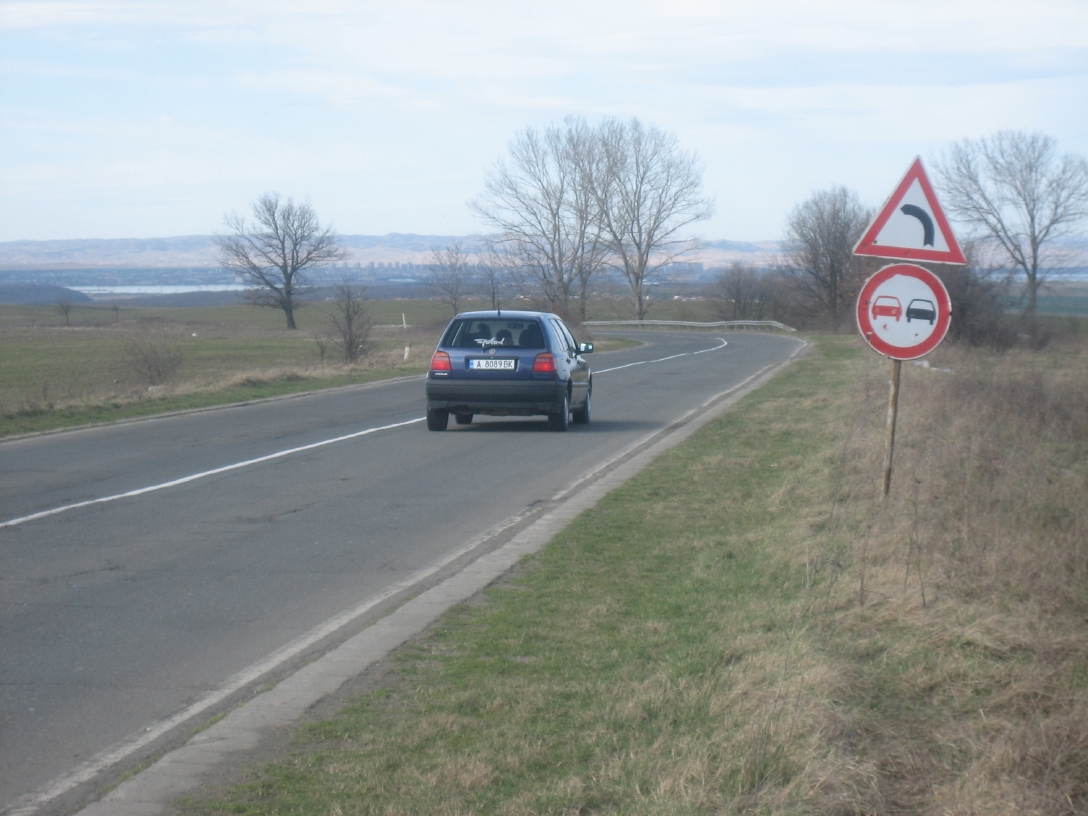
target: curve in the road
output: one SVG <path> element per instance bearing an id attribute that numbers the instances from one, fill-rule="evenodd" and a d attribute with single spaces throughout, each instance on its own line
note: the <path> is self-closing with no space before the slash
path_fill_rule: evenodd
<path id="1" fill-rule="evenodd" d="M 325 440 L 276 452 L 271 454 L 223 466 L 154 485 L 112 495 L 61 506 L 1 522 L 0 528 L 11 527 L 68 511 L 137 496 L 177 486 L 208 477 L 262 463 L 337 443 L 351 440 L 375 433 L 422 422 L 424 416 L 409 420 L 367 429 Z M 727 341 L 718 337 L 719 345 L 697 351 L 680 353 L 652 360 L 639 361 L 593 372 L 598 375 L 635 366 L 667 361 L 686 356 L 691 356 L 721 349 L 727 347 Z"/>

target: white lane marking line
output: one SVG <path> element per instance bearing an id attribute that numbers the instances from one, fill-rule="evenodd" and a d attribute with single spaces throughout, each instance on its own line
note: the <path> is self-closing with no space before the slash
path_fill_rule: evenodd
<path id="1" fill-rule="evenodd" d="M 379 432 L 422 422 L 425 418 L 422 417 L 406 421 L 368 429 L 350 434 L 274 453 L 180 478 L 167 482 L 122 493 L 62 506 L 0 523 L 0 528 L 9 527 L 79 508 L 136 496 L 176 486 L 207 477 L 257 464 L 313 449 Z"/>
<path id="2" fill-rule="evenodd" d="M 686 352 L 652 360 L 639 361 L 611 368 L 594 371 L 593 374 L 601 374 L 623 369 L 634 366 L 665 361 L 674 359 L 685 356 L 700 354 L 721 349 L 727 346 L 727 341 L 722 338 L 715 338 L 720 341 L 720 345 L 692 352 Z"/>

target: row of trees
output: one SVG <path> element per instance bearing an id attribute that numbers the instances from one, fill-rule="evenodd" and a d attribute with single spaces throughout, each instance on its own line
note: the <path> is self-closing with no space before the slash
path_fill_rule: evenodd
<path id="1" fill-rule="evenodd" d="M 706 295 L 717 304 L 717 317 L 726 320 L 775 320 L 797 327 L 839 327 L 853 321 L 853 308 L 846 308 L 836 320 L 825 307 L 826 294 L 814 293 L 812 283 L 799 277 L 800 269 L 782 264 L 760 269 L 738 262 L 720 271 L 706 289 Z M 968 241 L 964 247 L 969 263 L 964 267 L 943 266 L 936 269 L 949 292 L 954 311 L 950 332 L 952 336 L 975 344 L 984 343 L 1004 346 L 1013 342 L 1016 332 L 1003 316 L 1010 297 L 1010 281 L 1006 271 L 984 260 L 992 253 L 985 253 L 978 242 Z M 845 279 L 840 293 L 847 292 L 856 298 L 857 290 L 870 272 L 876 270 L 881 263 L 869 259 L 867 266 L 855 265 Z M 849 307 L 853 306 L 855 300 L 848 300 Z"/>
<path id="2" fill-rule="evenodd" d="M 470 258 L 460 243 L 433 252 L 431 284 L 455 309 L 473 287 L 482 288 L 495 306 L 505 285 L 539 295 L 554 310 L 583 317 L 589 283 L 605 269 L 617 271 L 630 288 L 639 318 L 645 317 L 648 289 L 666 266 L 697 245 L 684 230 L 713 214 L 713 202 L 702 194 L 702 166 L 696 154 L 681 149 L 675 135 L 637 120 L 606 119 L 594 127 L 582 119 L 572 118 L 542 131 L 529 127 L 510 142 L 508 157 L 497 162 L 486 176 L 483 193 L 468 205 L 492 230 L 479 257 Z M 227 233 L 216 236 L 222 264 L 255 286 L 254 302 L 284 310 L 288 328 L 296 328 L 293 314 L 296 298 L 313 290 L 306 278 L 307 270 L 345 260 L 346 252 L 337 245 L 335 231 L 320 226 L 312 207 L 266 193 L 253 203 L 253 224 L 236 214 L 226 216 Z"/>
<path id="3" fill-rule="evenodd" d="M 939 271 L 964 313 L 959 315 L 959 329 L 968 326 L 967 309 L 980 313 L 1000 309 L 1001 272 L 1022 277 L 1027 298 L 1025 314 L 1035 316 L 1038 291 L 1045 284 L 1047 267 L 1061 262 L 1053 251 L 1055 239 L 1070 234 L 1088 215 L 1088 162 L 1073 154 L 1059 154 L 1056 142 L 1045 135 L 1002 131 L 989 138 L 962 141 L 951 146 L 935 164 L 939 197 L 950 216 L 969 228 L 965 246 L 970 264 L 963 270 L 948 268 Z M 818 192 L 794 208 L 787 218 L 784 256 L 764 281 L 752 271 L 737 267 L 724 271 L 716 285 L 721 297 L 729 295 L 748 312 L 766 312 L 772 308 L 799 318 L 835 324 L 849 318 L 860 286 L 882 261 L 854 256 L 852 250 L 875 214 L 850 190 L 840 187 Z"/>
<path id="4" fill-rule="evenodd" d="M 648 287 L 667 265 L 697 246 L 685 229 L 713 214 L 713 202 L 701 193 L 702 171 L 697 155 L 681 149 L 676 136 L 636 120 L 607 119 L 594 127 L 580 118 L 539 131 L 530 127 L 513 138 L 507 155 L 487 173 L 483 193 L 468 206 L 493 230 L 474 257 L 458 242 L 432 253 L 431 286 L 456 312 L 466 297 L 484 295 L 495 308 L 506 288 L 537 294 L 555 310 L 583 318 L 590 282 L 607 270 L 617 272 L 628 285 L 640 319 L 646 315 Z M 1020 272 L 1026 284 L 1028 314 L 1034 314 L 1048 249 L 1088 215 L 1088 165 L 1082 157 L 1058 153 L 1056 142 L 1045 135 L 1003 131 L 988 139 L 962 141 L 952 146 L 936 164 L 939 194 L 950 215 L 970 228 L 973 283 L 960 288 L 970 297 L 980 297 L 997 268 Z M 787 311 L 805 320 L 839 323 L 849 315 L 863 278 L 875 268 L 873 260 L 856 258 L 851 251 L 874 215 L 850 190 L 841 187 L 819 192 L 795 207 L 787 218 L 785 252 L 770 276 L 740 266 L 724 271 L 716 288 L 738 318 Z M 217 236 L 222 263 L 254 286 L 254 302 L 282 309 L 293 330 L 295 298 L 313 289 L 306 272 L 347 258 L 331 227 L 322 228 L 311 206 L 267 194 L 253 203 L 253 225 L 234 213 L 225 219 L 230 232 Z"/>

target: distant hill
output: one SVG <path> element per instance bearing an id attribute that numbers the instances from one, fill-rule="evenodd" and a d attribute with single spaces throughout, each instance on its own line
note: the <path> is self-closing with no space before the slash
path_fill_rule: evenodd
<path id="1" fill-rule="evenodd" d="M 55 270 L 83 268 L 219 268 L 218 251 L 211 234 L 147 239 L 103 239 L 0 242 L 0 269 Z M 368 264 L 429 263 L 433 249 L 446 247 L 455 241 L 461 241 L 466 251 L 473 252 L 480 250 L 480 236 L 463 236 L 390 233 L 386 235 L 340 235 L 339 241 L 352 255 L 350 263 Z M 715 240 L 704 242 L 704 249 L 684 259 L 703 262 L 707 266 L 718 266 L 738 260 L 761 264 L 779 251 L 779 242 L 741 242 Z"/>
<path id="2" fill-rule="evenodd" d="M 0 284 L 0 304 L 15 305 L 50 305 L 65 301 L 72 303 L 81 303 L 92 302 L 91 298 L 81 292 L 64 287 L 46 284 L 42 285 L 32 284 Z"/>
<path id="3" fill-rule="evenodd" d="M 0 267 L 13 268 L 53 268 L 97 266 L 140 267 L 219 266 L 212 236 L 180 236 L 182 237 L 147 239 L 102 239 L 0 242 Z"/>

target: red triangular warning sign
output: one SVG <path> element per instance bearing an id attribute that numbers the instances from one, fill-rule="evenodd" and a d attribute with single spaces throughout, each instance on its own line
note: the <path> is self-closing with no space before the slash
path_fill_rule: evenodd
<path id="1" fill-rule="evenodd" d="M 956 240 L 922 165 L 920 156 L 914 162 L 898 186 L 854 248 L 854 254 L 904 260 L 927 261 L 959 265 L 966 265 L 966 259 Z"/>

